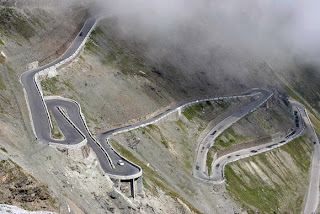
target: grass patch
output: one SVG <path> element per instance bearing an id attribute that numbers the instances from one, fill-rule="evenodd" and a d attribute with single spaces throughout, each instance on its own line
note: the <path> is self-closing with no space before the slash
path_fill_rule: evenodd
<path id="1" fill-rule="evenodd" d="M 68 80 L 64 80 L 63 83 L 63 84 L 69 88 L 70 90 L 75 91 L 75 89 L 73 85 L 71 83 L 69 79 Z"/>
<path id="2" fill-rule="evenodd" d="M 57 88 L 56 84 L 58 83 L 58 79 L 57 77 L 53 77 L 51 78 L 47 78 L 41 81 L 41 87 L 46 91 L 50 92 L 54 94 L 56 93 L 58 88 Z"/>
<path id="3" fill-rule="evenodd" d="M 95 36 L 104 34 L 100 27 L 96 27 L 91 33 L 92 36 Z"/>
<path id="4" fill-rule="evenodd" d="M 200 114 L 204 108 L 204 106 L 201 102 L 200 104 L 196 104 L 188 107 L 184 109 L 182 113 L 188 120 L 192 120 L 195 117 L 203 118 L 203 116 L 204 115 Z"/>
<path id="5" fill-rule="evenodd" d="M 296 165 L 300 167 L 304 172 L 308 172 L 311 163 L 310 158 L 310 157 L 304 153 L 300 152 L 304 150 L 302 144 L 307 144 L 305 140 L 305 136 L 301 136 L 293 140 L 289 143 L 282 147 L 280 148 L 283 150 L 287 152 L 291 155 L 294 160 Z"/>
<path id="6" fill-rule="evenodd" d="M 0 148 L 3 152 L 8 153 L 6 149 L 2 147 L 0 147 Z"/>
<path id="7" fill-rule="evenodd" d="M 307 110 L 307 112 L 309 116 L 313 126 L 315 130 L 318 135 L 320 134 L 320 121 L 316 118 L 318 117 L 316 117 Z"/>
<path id="8" fill-rule="evenodd" d="M 6 84 L 3 77 L 3 74 L 1 74 L 0 77 L 0 90 L 6 90 L 7 89 Z"/>
<path id="9" fill-rule="evenodd" d="M 0 44 L 3 45 L 4 45 L 4 43 L 0 38 Z"/>
<path id="10" fill-rule="evenodd" d="M 201 126 L 199 126 L 198 129 L 199 132 L 202 132 L 205 128 Z"/>
<path id="11" fill-rule="evenodd" d="M 226 165 L 225 170 L 226 183 L 228 192 L 239 201 L 242 205 L 249 213 L 300 213 L 303 205 L 302 205 L 305 192 L 305 188 L 300 187 L 301 177 L 298 181 L 294 174 L 296 173 L 303 174 L 308 173 L 310 165 L 310 158 L 311 150 L 306 145 L 306 136 L 302 136 L 294 140 L 278 149 L 277 149 L 290 155 L 294 161 L 294 165 L 298 167 L 299 172 L 291 172 L 287 170 L 284 174 L 280 173 L 272 167 L 274 167 L 269 160 L 267 155 L 271 153 L 264 153 L 242 160 L 242 164 L 238 162 Z M 244 170 L 243 166 L 245 166 L 244 162 L 250 162 L 254 162 L 270 179 L 270 173 L 276 175 L 284 183 L 280 184 L 272 180 L 273 185 L 271 185 L 267 182 L 262 180 L 257 174 L 252 174 L 248 169 Z M 238 170 L 234 171 L 235 167 L 239 169 L 241 173 Z M 245 175 L 246 179 L 242 179 Z M 272 171 L 266 170 L 266 168 Z M 281 208 L 281 212 L 280 212 L 279 208 Z"/>
<path id="12" fill-rule="evenodd" d="M 98 48 L 93 41 L 94 40 L 89 39 L 86 43 L 84 49 L 85 51 L 89 51 L 95 53 L 97 53 L 98 49 Z"/>
<path id="13" fill-rule="evenodd" d="M 48 109 L 49 114 L 51 119 L 52 125 L 51 133 L 53 138 L 56 139 L 61 139 L 63 136 L 57 125 L 57 123 L 55 119 L 52 115 L 52 112 Z"/>
<path id="14" fill-rule="evenodd" d="M 277 191 L 268 186 L 263 186 L 259 187 L 253 184 L 249 186 L 244 182 L 243 183 L 242 178 L 237 175 L 231 167 L 228 164 L 225 168 L 225 172 L 227 187 L 228 192 L 235 196 L 239 201 L 243 202 L 243 206 L 247 209 L 248 213 L 256 213 L 255 210 L 252 210 L 251 205 L 255 207 L 262 213 L 276 213 L 278 209 L 279 205 L 279 201 L 275 195 L 277 195 Z"/>
<path id="15" fill-rule="evenodd" d="M 161 143 L 167 148 L 169 148 L 169 145 L 167 141 L 163 140 L 161 140 Z"/>
<path id="16" fill-rule="evenodd" d="M 160 135 L 161 139 L 160 143 L 166 147 L 164 148 L 169 148 L 169 144 L 167 139 L 166 138 L 162 133 L 159 127 L 153 124 L 148 124 L 150 125 L 147 125 L 146 129 L 143 130 L 146 130 L 151 136 L 151 130 L 155 131 L 156 132 Z"/>
<path id="17" fill-rule="evenodd" d="M 105 65 L 110 65 L 114 63 L 117 59 L 117 56 L 114 54 L 116 53 L 110 52 L 106 55 L 105 56 L 105 57 L 103 61 L 101 62 Z"/>
<path id="18" fill-rule="evenodd" d="M 176 120 L 178 121 L 174 121 L 185 134 L 188 133 L 188 132 L 184 126 L 183 122 L 180 120 Z"/>
<path id="19" fill-rule="evenodd" d="M 78 57 L 83 61 L 85 61 L 84 57 L 81 55 Z"/>
<path id="20" fill-rule="evenodd" d="M 244 137 L 246 136 L 238 135 L 231 126 L 217 137 L 216 139 L 213 147 L 216 152 L 220 150 L 221 149 L 229 147 L 235 144 L 241 143 L 245 141 L 248 138 Z"/>
<path id="21" fill-rule="evenodd" d="M 192 169 L 192 165 L 187 156 L 186 156 L 184 160 L 184 162 L 185 166 L 189 169 Z"/>
<path id="22" fill-rule="evenodd" d="M 208 151 L 207 156 L 206 163 L 208 170 L 208 176 L 210 176 L 212 168 L 213 157 L 212 156 L 211 152 Z"/>
<path id="23" fill-rule="evenodd" d="M 33 26 L 27 21 L 29 17 L 26 17 L 19 13 L 15 10 L 11 8 L 5 7 L 7 8 L 0 8 L 0 27 L 1 29 L 5 29 L 5 34 L 9 35 L 13 32 L 17 33 L 26 39 L 28 39 L 34 36 L 35 34 L 35 30 Z"/>

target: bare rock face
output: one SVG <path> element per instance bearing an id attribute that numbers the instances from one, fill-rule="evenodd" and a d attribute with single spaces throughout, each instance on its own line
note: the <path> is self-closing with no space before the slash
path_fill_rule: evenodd
<path id="1" fill-rule="evenodd" d="M 0 174 L 2 179 L 0 181 L 0 189 L 1 193 L 0 199 L 2 203 L 15 205 L 22 206 L 27 209 L 39 209 L 55 211 L 57 210 L 55 203 L 55 199 L 51 196 L 47 188 L 42 185 L 20 167 L 10 160 L 2 160 L 0 164 Z"/>

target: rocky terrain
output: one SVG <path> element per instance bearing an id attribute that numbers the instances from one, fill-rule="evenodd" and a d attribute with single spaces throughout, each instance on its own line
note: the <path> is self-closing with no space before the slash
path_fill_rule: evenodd
<path id="1" fill-rule="evenodd" d="M 17 165 L 9 159 L 2 159 L 0 164 L 1 168 L 0 174 L 2 179 L 0 189 L 1 194 L 0 199 L 2 203 L 15 205 L 23 208 L 29 210 L 31 209 L 36 210 L 44 210 L 57 211 L 55 199 L 51 196 L 46 187 L 43 186 L 31 176 L 26 173 L 21 167 Z"/>
<path id="2" fill-rule="evenodd" d="M 0 64 L 0 114 L 1 156 L 4 175 L 15 175 L 17 180 L 2 179 L 0 183 L 1 203 L 13 204 L 29 210 L 48 210 L 63 213 L 116 213 L 187 213 L 280 212 L 299 213 L 308 181 L 307 175 L 311 150 L 308 137 L 304 136 L 291 143 L 273 151 L 230 164 L 226 169 L 226 186 L 201 183 L 192 176 L 192 167 L 198 143 L 207 131 L 231 112 L 250 100 L 245 99 L 233 100 L 229 102 L 209 102 L 184 109 L 181 116 L 172 118 L 150 126 L 116 136 L 112 140 L 112 145 L 122 154 L 142 167 L 146 197 L 129 198 L 128 186 L 124 183 L 119 187 L 102 172 L 93 153 L 86 162 L 76 162 L 67 158 L 53 148 L 38 143 L 33 135 L 23 91 L 18 78 L 25 71 L 28 64 L 37 61 L 42 65 L 59 56 L 68 46 L 89 14 L 88 5 L 85 1 L 75 6 L 57 9 L 53 5 L 40 8 L 36 5 L 13 7 L 0 7 L 0 48 L 8 57 Z M 79 101 L 91 132 L 97 133 L 149 117 L 175 103 L 192 98 L 233 94 L 238 94 L 253 87 L 268 87 L 274 91 L 275 95 L 268 109 L 263 108 L 241 120 L 222 135 L 212 153 L 233 146 L 240 146 L 249 141 L 282 135 L 290 129 L 292 124 L 290 109 L 287 105 L 287 94 L 304 103 L 311 113 L 314 123 L 319 124 L 318 85 L 319 74 L 316 67 L 287 58 L 262 59 L 257 57 L 244 57 L 235 50 L 215 49 L 212 57 L 207 57 L 199 67 L 182 58 L 177 64 L 175 56 L 158 58 L 151 54 L 148 45 L 123 32 L 112 17 L 101 21 L 94 31 L 79 58 L 59 72 L 58 76 L 43 80 L 41 84 L 46 95 L 59 95 Z"/>

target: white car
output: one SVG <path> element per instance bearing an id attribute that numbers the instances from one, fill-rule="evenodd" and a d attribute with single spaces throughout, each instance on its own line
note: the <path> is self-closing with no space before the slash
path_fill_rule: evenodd
<path id="1" fill-rule="evenodd" d="M 124 164 L 123 160 L 119 160 L 118 163 L 118 165 L 123 166 Z"/>

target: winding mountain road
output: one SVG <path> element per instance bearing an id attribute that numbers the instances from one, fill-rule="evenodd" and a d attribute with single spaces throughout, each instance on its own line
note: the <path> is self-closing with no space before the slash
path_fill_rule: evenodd
<path id="1" fill-rule="evenodd" d="M 99 19 L 91 16 L 85 23 L 81 31 L 64 54 L 54 61 L 42 67 L 26 72 L 21 75 L 20 80 L 24 88 L 24 89 L 34 133 L 38 140 L 43 143 L 50 144 L 55 144 L 75 145 L 85 140 L 86 140 L 96 154 L 101 166 L 105 173 L 112 177 L 119 179 L 130 179 L 139 177 L 142 173 L 142 169 L 138 166 L 123 158 L 108 145 L 102 145 L 91 135 L 81 114 L 80 105 L 74 101 L 58 97 L 44 100 L 42 93 L 41 87 L 38 83 L 37 78 L 37 74 L 52 68 L 56 69 L 63 67 L 76 57 L 82 48 L 88 37 Z M 63 140 L 57 140 L 53 138 L 51 132 L 52 124 L 48 110 L 50 110 L 64 136 Z M 122 160 L 123 164 L 122 166 L 115 164 L 120 160 Z"/>
<path id="2" fill-rule="evenodd" d="M 306 128 L 313 143 L 314 148 L 313 151 L 312 159 L 310 168 L 310 172 L 309 185 L 306 198 L 305 201 L 304 213 L 307 214 L 313 214 L 317 213 L 317 209 L 319 202 L 319 191 L 320 169 L 320 146 L 318 137 L 315 131 L 308 115 L 303 105 L 295 101 L 292 101 L 299 110 L 301 112 L 302 118 L 305 124 L 306 124 Z"/>
<path id="3" fill-rule="evenodd" d="M 105 173 L 114 178 L 127 180 L 136 178 L 142 176 L 142 169 L 138 166 L 122 157 L 113 149 L 108 141 L 109 137 L 115 134 L 128 131 L 154 123 L 169 115 L 186 107 L 200 102 L 221 100 L 245 97 L 259 97 L 252 102 L 241 108 L 215 126 L 206 136 L 199 146 L 193 173 L 195 177 L 203 181 L 216 183 L 223 182 L 224 178 L 223 172 L 225 164 L 229 162 L 238 160 L 245 157 L 263 152 L 280 146 L 301 135 L 304 127 L 302 120 L 304 120 L 311 136 L 315 143 L 315 149 L 311 168 L 310 183 L 309 189 L 306 201 L 305 213 L 313 213 L 317 207 L 319 195 L 319 173 L 320 169 L 319 146 L 319 141 L 314 131 L 311 123 L 302 105 L 295 102 L 291 102 L 295 111 L 298 124 L 292 132 L 282 140 L 231 153 L 221 157 L 214 161 L 211 174 L 207 176 L 206 169 L 206 158 L 209 150 L 217 136 L 237 121 L 261 106 L 272 96 L 272 92 L 266 89 L 252 89 L 251 91 L 238 95 L 216 97 L 186 101 L 175 105 L 149 119 L 114 129 L 98 134 L 94 138 L 90 133 L 81 112 L 81 106 L 75 101 L 61 97 L 43 97 L 41 86 L 38 82 L 38 75 L 43 72 L 48 72 L 52 69 L 59 69 L 66 65 L 78 56 L 89 36 L 99 19 L 95 17 L 91 17 L 85 23 L 81 31 L 64 54 L 52 62 L 44 66 L 26 72 L 21 75 L 20 80 L 24 88 L 25 95 L 30 115 L 31 122 L 35 136 L 41 142 L 47 144 L 55 144 L 76 145 L 85 140 L 90 146 L 96 154 L 101 166 Z M 54 139 L 51 134 L 52 124 L 48 109 L 55 119 L 64 137 L 63 139 Z M 123 165 L 115 164 L 122 159 Z"/>

